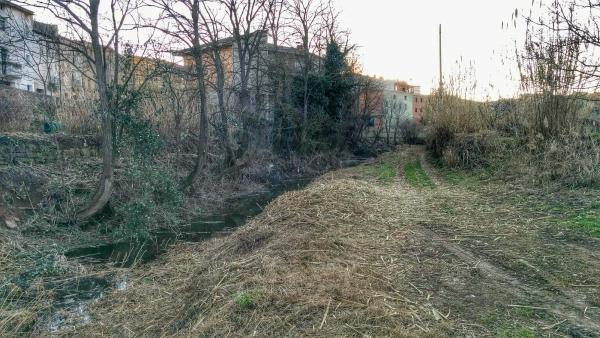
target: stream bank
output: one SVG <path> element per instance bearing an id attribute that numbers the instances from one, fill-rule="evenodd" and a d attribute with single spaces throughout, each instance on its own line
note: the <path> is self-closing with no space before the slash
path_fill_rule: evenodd
<path id="1" fill-rule="evenodd" d="M 7 209 L 24 221 L 16 230 L 0 228 L 0 264 L 0 299 L 4 301 L 1 309 L 3 314 L 20 313 L 17 317 L 10 318 L 0 314 L 0 332 L 61 332 L 74 326 L 84 324 L 90 319 L 88 308 L 112 290 L 127 290 L 130 272 L 159 257 L 174 243 L 194 243 L 229 234 L 248 219 L 260 213 L 267 204 L 282 193 L 305 187 L 313 178 L 297 175 L 278 175 L 268 183 L 256 184 L 227 190 L 228 198 L 223 198 L 217 206 L 210 204 L 204 207 L 202 201 L 190 205 L 203 210 L 183 224 L 173 227 L 152 229 L 150 239 L 142 241 L 137 239 L 113 241 L 111 237 L 96 231 L 101 227 L 71 228 L 58 224 L 52 227 L 35 225 L 38 219 L 45 218 L 44 211 L 50 212 L 59 204 L 51 199 L 60 194 L 53 192 L 65 179 L 61 175 L 61 164 L 23 164 L 0 168 L 6 175 L 8 199 L 11 203 Z M 87 158 L 83 164 L 75 167 L 87 170 L 74 173 L 76 188 L 84 184 L 82 179 L 94 171 L 95 160 Z M 360 158 L 338 161 L 340 167 L 356 165 L 367 160 Z M 68 175 L 66 181 L 72 181 Z"/>

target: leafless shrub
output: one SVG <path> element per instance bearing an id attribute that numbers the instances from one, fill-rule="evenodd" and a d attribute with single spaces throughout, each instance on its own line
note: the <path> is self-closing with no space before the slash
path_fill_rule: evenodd
<path id="1" fill-rule="evenodd" d="M 13 91 L 0 90 L 0 127 L 2 131 L 25 130 L 29 129 L 31 118 L 33 108 L 29 102 L 18 95 L 14 95 Z"/>
<path id="2" fill-rule="evenodd" d="M 600 139 L 591 135 L 586 135 L 570 133 L 563 136 L 554 138 L 539 142 L 531 147 L 537 147 L 528 156 L 529 162 L 529 166 L 535 170 L 535 175 L 543 182 L 560 182 L 567 185 L 574 186 L 600 186 L 600 145 Z"/>
<path id="3" fill-rule="evenodd" d="M 467 68 L 448 80 L 444 87 L 435 91 L 430 97 L 423 116 L 426 129 L 426 140 L 428 148 L 437 156 L 447 161 L 447 165 L 457 165 L 463 162 L 473 163 L 470 159 L 477 155 L 473 151 L 487 147 L 472 146 L 473 139 L 456 136 L 463 135 L 485 133 L 491 128 L 490 123 L 492 112 L 490 104 L 473 100 L 476 89 L 474 78 L 474 72 L 472 68 Z M 472 145 L 459 145 L 460 141 L 468 141 Z M 460 154 L 464 150 L 468 150 L 470 154 Z M 452 145 L 451 151 L 446 149 Z"/>

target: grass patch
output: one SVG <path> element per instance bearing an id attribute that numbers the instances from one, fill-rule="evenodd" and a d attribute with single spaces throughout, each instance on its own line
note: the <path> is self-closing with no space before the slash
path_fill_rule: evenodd
<path id="1" fill-rule="evenodd" d="M 459 172 L 453 171 L 446 171 L 444 175 L 445 178 L 447 182 L 453 185 L 459 185 L 466 181 L 467 179 L 465 175 Z"/>
<path id="2" fill-rule="evenodd" d="M 595 237 L 600 237 L 600 217 L 595 216 L 591 215 L 581 214 L 571 217 L 568 221 L 569 225 L 575 228 L 580 229 L 590 234 Z"/>
<path id="3" fill-rule="evenodd" d="M 420 160 L 407 162 L 404 167 L 404 174 L 405 178 L 410 185 L 414 187 L 421 188 L 435 188 L 434 184 L 431 179 L 423 169 Z"/>
<path id="4" fill-rule="evenodd" d="M 455 209 L 447 202 L 445 201 L 441 203 L 440 208 L 443 212 L 450 215 L 454 215 L 456 213 Z"/>
<path id="5" fill-rule="evenodd" d="M 393 181 L 396 176 L 396 168 L 389 163 L 385 163 L 379 164 L 376 168 L 376 174 L 380 182 L 388 184 L 393 182 Z"/>
<path id="6" fill-rule="evenodd" d="M 448 183 L 454 186 L 460 186 L 472 191 L 476 189 L 480 184 L 481 180 L 479 176 L 472 173 L 453 169 L 441 168 L 440 172 Z"/>
<path id="7" fill-rule="evenodd" d="M 535 337 L 535 333 L 530 329 L 521 327 L 522 328 L 505 328 L 498 330 L 497 335 L 498 337 L 507 338 L 533 338 Z"/>
<path id="8" fill-rule="evenodd" d="M 247 310 L 252 309 L 256 307 L 256 304 L 253 296 L 251 293 L 243 292 L 236 296 L 235 301 L 239 308 L 243 310 Z"/>
<path id="9" fill-rule="evenodd" d="M 376 177 L 379 182 L 385 184 L 391 184 L 397 176 L 397 170 L 399 163 L 397 158 L 388 155 L 384 158 L 378 163 L 373 165 L 365 166 L 365 173 L 371 176 Z"/>

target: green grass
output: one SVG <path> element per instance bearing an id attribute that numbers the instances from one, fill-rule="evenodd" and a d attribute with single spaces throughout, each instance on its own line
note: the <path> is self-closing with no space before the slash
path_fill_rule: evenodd
<path id="1" fill-rule="evenodd" d="M 369 165 L 364 167 L 364 172 L 370 176 L 376 177 L 379 182 L 383 184 L 391 184 L 397 176 L 398 159 L 392 156 L 386 156 L 378 163 L 373 165 Z"/>
<path id="2" fill-rule="evenodd" d="M 246 292 L 242 292 L 236 296 L 235 301 L 239 308 L 243 310 L 253 309 L 256 306 L 254 298 L 252 294 Z"/>
<path id="3" fill-rule="evenodd" d="M 414 187 L 421 188 L 435 188 L 434 184 L 431 179 L 423 169 L 420 160 L 407 162 L 404 167 L 404 176 L 408 183 Z"/>
<path id="4" fill-rule="evenodd" d="M 534 332 L 530 329 L 521 327 L 522 328 L 506 328 L 500 329 L 496 332 L 498 337 L 507 338 L 534 338 L 535 336 Z"/>
<path id="5" fill-rule="evenodd" d="M 384 162 L 376 166 L 376 174 L 380 182 L 388 184 L 393 182 L 393 181 L 396 176 L 396 168 L 392 164 Z"/>
<path id="6" fill-rule="evenodd" d="M 455 169 L 441 168 L 440 172 L 448 183 L 455 186 L 460 186 L 472 191 L 476 189 L 481 183 L 481 174 L 472 172 Z"/>
<path id="7" fill-rule="evenodd" d="M 600 217 L 592 215 L 586 214 L 578 214 L 580 215 L 572 216 L 567 222 L 569 225 L 575 228 L 580 229 L 592 235 L 592 236 L 600 238 Z"/>
<path id="8" fill-rule="evenodd" d="M 459 172 L 453 171 L 444 171 L 444 176 L 448 183 L 452 184 L 453 185 L 459 185 L 466 181 L 467 177 L 463 174 Z"/>
<path id="9" fill-rule="evenodd" d="M 447 214 L 452 215 L 456 214 L 456 210 L 447 202 L 445 201 L 440 204 L 440 208 L 443 212 Z"/>

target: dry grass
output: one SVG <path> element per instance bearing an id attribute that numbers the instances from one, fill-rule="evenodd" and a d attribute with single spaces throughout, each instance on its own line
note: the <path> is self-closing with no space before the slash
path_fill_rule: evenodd
<path id="1" fill-rule="evenodd" d="M 12 236 L 7 235 L 5 230 L 0 229 L 0 335 L 5 336 L 10 336 L 25 335 L 32 330 L 38 316 L 38 312 L 42 311 L 48 307 L 50 298 L 48 293 L 41 290 L 34 290 L 35 287 L 30 290 L 25 291 L 10 280 L 6 280 L 9 276 L 13 276 L 17 273 L 23 271 L 23 263 L 22 259 L 18 259 L 14 256 L 20 255 L 24 250 Z M 22 304 L 27 304 L 27 306 L 22 306 Z"/>
<path id="2" fill-rule="evenodd" d="M 600 279 L 598 262 L 590 249 L 599 245 L 589 240 L 561 242 L 554 237 L 573 233 L 566 229 L 553 227 L 543 210 L 509 199 L 511 188 L 490 183 L 489 188 L 480 192 L 446 184 L 424 161 L 423 168 L 436 184 L 435 189 L 415 189 L 399 175 L 390 183 L 380 181 L 373 169 L 362 167 L 342 170 L 326 175 L 302 191 L 284 194 L 265 209 L 263 213 L 230 236 L 199 244 L 180 244 L 159 262 L 136 272 L 127 291 L 113 293 L 96 305 L 92 323 L 70 333 L 77 336 L 359 336 L 442 336 L 540 334 L 578 332 L 585 336 L 599 328 L 594 322 L 600 315 L 594 307 L 593 288 L 573 289 L 572 285 L 596 285 Z M 395 155 L 399 171 L 407 162 L 423 159 L 417 148 Z M 585 275 L 587 279 L 573 277 L 573 273 Z"/>
<path id="3" fill-rule="evenodd" d="M 98 307 L 97 322 L 76 334 L 128 334 L 123 327 L 132 335 L 181 335 L 185 336 L 260 335 L 280 336 L 291 335 L 355 335 L 360 332 L 377 335 L 410 336 L 427 332 L 432 335 L 444 333 L 445 326 L 435 325 L 434 308 L 409 300 L 396 284 L 403 276 L 402 261 L 398 260 L 394 246 L 400 225 L 408 220 L 403 216 L 415 201 L 384 185 L 350 178 L 333 179 L 325 177 L 303 191 L 287 193 L 268 206 L 263 213 L 229 237 L 212 241 L 204 245 L 182 245 L 173 249 L 160 265 L 139 274 L 129 291 L 106 300 Z M 252 310 L 240 305 L 239 298 L 252 300 Z"/>

